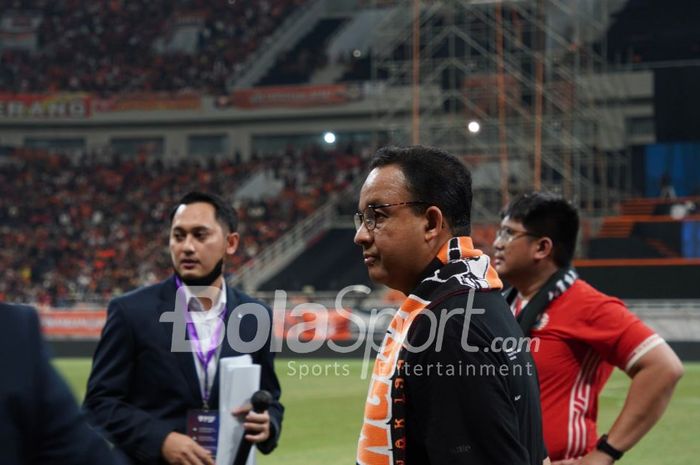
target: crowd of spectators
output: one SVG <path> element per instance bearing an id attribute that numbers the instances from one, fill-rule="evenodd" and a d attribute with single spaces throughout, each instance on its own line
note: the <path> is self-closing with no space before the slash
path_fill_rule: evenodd
<path id="1" fill-rule="evenodd" d="M 241 65 L 251 52 L 265 44 L 265 40 L 294 10 L 307 0 L 223 0 L 214 2 L 203 0 L 34 0 L 27 1 L 0 0 L 0 12 L 17 11 L 42 18 L 37 30 L 37 50 L 33 52 L 17 49 L 0 49 L 0 88 L 14 92 L 89 91 L 105 96 L 120 92 L 151 91 L 200 91 L 217 94 L 226 93 L 226 82 Z M 154 46 L 158 38 L 167 39 L 182 20 L 195 21 L 199 28 L 194 53 L 175 52 L 159 53 Z"/>
<path id="2" fill-rule="evenodd" d="M 0 268 L 4 269 L 0 289 L 0 301 L 30 302 L 57 307 L 70 305 L 78 301 L 104 302 L 112 296 L 164 278 L 172 272 L 167 247 L 170 209 L 180 196 L 190 190 L 206 190 L 220 193 L 237 207 L 240 217 L 241 246 L 226 268 L 232 272 L 337 193 L 349 186 L 361 174 L 365 158 L 350 147 L 330 151 L 312 147 L 274 155 L 256 156 L 242 163 L 233 157 L 198 163 L 185 159 L 164 161 L 144 155 L 131 157 L 84 155 L 77 156 L 23 150 L 9 157 L 0 167 L 0 251 Z M 277 195 L 250 200 L 234 200 L 236 191 L 256 173 L 274 177 L 282 187 Z"/>

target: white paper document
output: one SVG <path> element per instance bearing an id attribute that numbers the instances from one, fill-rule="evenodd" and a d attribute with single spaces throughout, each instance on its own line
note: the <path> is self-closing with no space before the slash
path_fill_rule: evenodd
<path id="1" fill-rule="evenodd" d="M 216 460 L 216 465 L 232 465 L 244 433 L 243 422 L 229 413 L 234 409 L 249 403 L 252 396 L 260 387 L 260 365 L 253 364 L 250 354 L 236 357 L 229 357 L 220 359 L 219 372 L 220 388 L 219 415 L 220 421 L 219 425 L 218 446 Z M 252 447 L 246 465 L 255 465 L 255 447 Z"/>

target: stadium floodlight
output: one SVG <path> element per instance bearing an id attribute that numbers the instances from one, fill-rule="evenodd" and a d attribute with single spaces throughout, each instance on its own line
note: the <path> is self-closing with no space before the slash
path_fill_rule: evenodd
<path id="1" fill-rule="evenodd" d="M 335 143 L 336 139 L 336 135 L 332 132 L 325 132 L 323 136 L 324 141 L 328 144 L 332 144 Z"/>
<path id="2" fill-rule="evenodd" d="M 479 133 L 481 128 L 480 123 L 476 121 L 470 121 L 467 126 L 467 130 L 468 129 L 470 133 L 475 134 Z"/>

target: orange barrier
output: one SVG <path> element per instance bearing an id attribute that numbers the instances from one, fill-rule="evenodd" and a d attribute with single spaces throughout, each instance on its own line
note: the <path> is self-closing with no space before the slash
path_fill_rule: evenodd
<path id="1" fill-rule="evenodd" d="M 321 339 L 339 341 L 343 341 L 351 339 L 350 324 L 350 320 L 341 315 L 336 311 L 330 311 L 326 313 L 328 319 L 325 331 L 325 338 L 321 335 L 316 334 L 318 323 L 319 322 L 315 322 L 317 313 L 313 310 L 301 312 L 301 315 L 293 316 L 287 313 L 285 317 L 284 329 L 282 333 L 276 332 L 275 336 L 281 339 L 285 339 L 290 336 L 298 337 L 299 340 L 306 341 Z"/>
<path id="2" fill-rule="evenodd" d="M 40 318 L 43 332 L 46 337 L 50 339 L 79 339 L 94 340 L 99 339 L 101 332 L 106 320 L 106 310 L 88 311 L 53 311 L 40 312 Z"/>
<path id="3" fill-rule="evenodd" d="M 48 310 L 40 312 L 42 331 L 48 339 L 71 339 L 98 340 L 106 320 L 106 310 L 81 311 Z M 283 334 L 276 334 L 277 337 L 287 337 L 290 333 L 290 329 L 302 341 L 314 340 L 323 337 L 315 333 L 317 329 L 321 330 L 315 322 L 316 312 L 310 309 L 297 316 L 286 315 Z M 336 311 L 328 311 L 327 327 L 325 331 L 326 339 L 342 341 L 351 339 L 350 320 L 341 315 Z"/>
<path id="4" fill-rule="evenodd" d="M 94 103 L 95 112 L 150 111 L 196 110 L 201 109 L 202 103 L 201 95 L 195 93 L 177 94 L 151 93 L 140 93 L 136 94 L 124 94 L 106 99 L 97 99 Z"/>
<path id="5" fill-rule="evenodd" d="M 346 84 L 333 84 L 329 85 L 279 86 L 261 87 L 234 91 L 232 95 L 218 98 L 215 103 L 218 108 L 235 107 L 251 109 L 258 108 L 285 107 L 308 107 L 340 104 L 359 99 L 361 95 L 360 89 L 355 86 L 350 86 Z"/>
<path id="6" fill-rule="evenodd" d="M 624 204 L 628 204 L 640 203 L 656 205 L 663 204 L 671 204 L 682 203 L 686 201 L 700 202 L 700 196 L 687 196 L 685 197 L 667 198 L 655 197 L 657 198 L 652 197 L 646 198 L 647 197 L 632 198 L 625 200 Z"/>
<path id="7" fill-rule="evenodd" d="M 613 216 L 604 218 L 604 220 L 619 223 L 646 223 L 669 222 L 700 221 L 700 215 L 689 215 L 682 218 L 675 218 L 669 215 L 627 215 L 623 216 Z"/>

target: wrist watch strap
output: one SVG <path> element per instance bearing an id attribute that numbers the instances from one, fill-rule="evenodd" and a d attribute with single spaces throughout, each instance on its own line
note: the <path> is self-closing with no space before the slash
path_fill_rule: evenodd
<path id="1" fill-rule="evenodd" d="M 605 434 L 601 436 L 596 445 L 596 449 L 610 456 L 616 461 L 621 459 L 624 454 L 623 452 L 617 449 L 610 445 L 607 441 L 608 436 L 609 435 Z"/>

